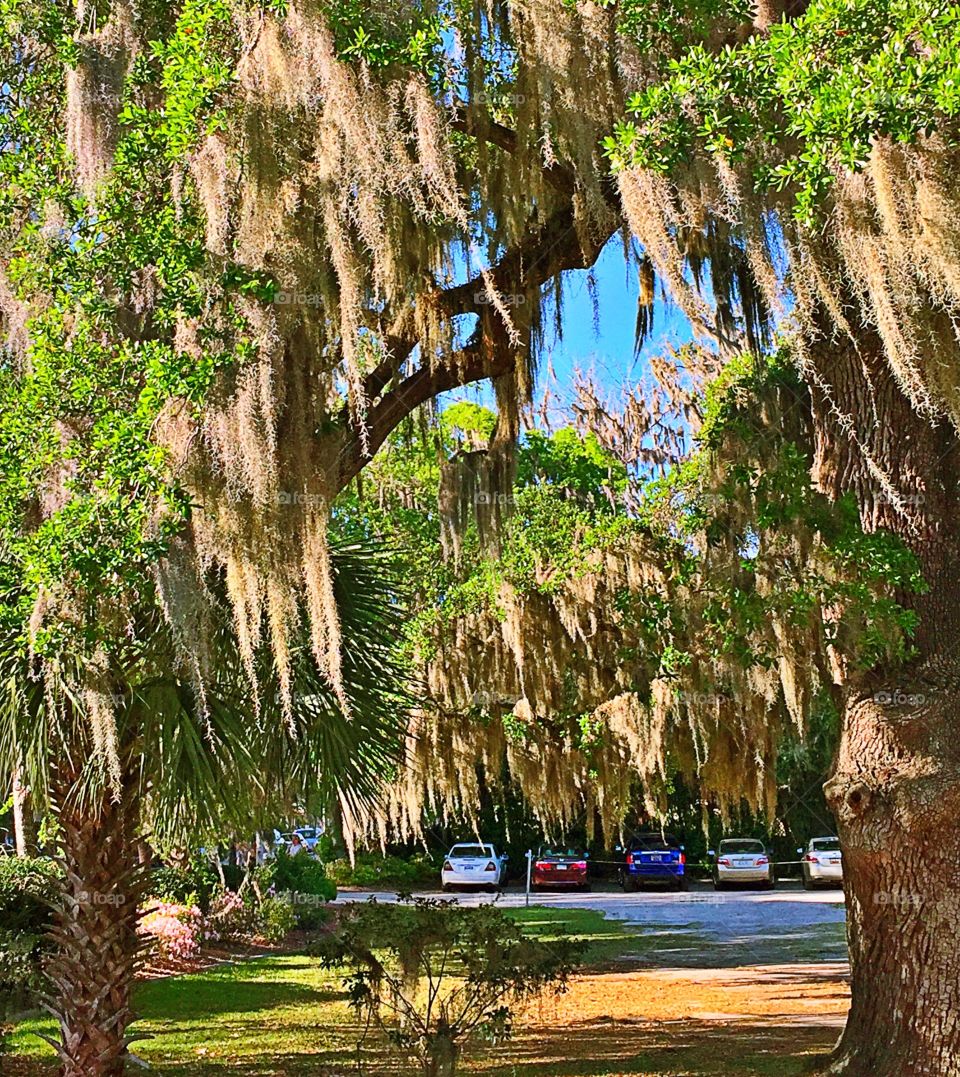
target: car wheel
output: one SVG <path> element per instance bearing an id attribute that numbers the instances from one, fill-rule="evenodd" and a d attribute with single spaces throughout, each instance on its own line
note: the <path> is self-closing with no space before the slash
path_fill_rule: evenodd
<path id="1" fill-rule="evenodd" d="M 726 889 L 726 883 L 721 881 L 716 877 L 714 880 L 714 889 L 717 891 L 722 891 Z"/>
<path id="2" fill-rule="evenodd" d="M 680 891 L 689 891 L 690 887 L 690 881 L 688 876 L 684 875 L 679 877 L 677 883 L 677 889 Z"/>
<path id="3" fill-rule="evenodd" d="M 632 876 L 628 874 L 624 874 L 622 884 L 623 888 L 625 892 L 636 892 L 637 888 L 638 888 L 636 879 Z"/>
<path id="4" fill-rule="evenodd" d="M 808 874 L 804 873 L 803 878 L 803 885 L 804 889 L 808 891 L 812 891 L 815 887 L 813 881 Z"/>
<path id="5" fill-rule="evenodd" d="M 591 883 L 582 883 L 579 887 L 580 892 L 589 892 L 591 889 Z"/>
<path id="6" fill-rule="evenodd" d="M 765 889 L 769 890 L 773 890 L 776 885 L 776 879 L 772 873 L 765 884 Z"/>
<path id="7" fill-rule="evenodd" d="M 444 883 L 441 887 L 442 892 L 447 893 L 451 892 L 452 888 L 449 884 Z"/>

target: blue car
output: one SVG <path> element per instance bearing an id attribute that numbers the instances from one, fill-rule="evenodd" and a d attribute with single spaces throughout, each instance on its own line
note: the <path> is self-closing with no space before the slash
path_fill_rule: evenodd
<path id="1" fill-rule="evenodd" d="M 678 889 L 687 890 L 689 885 L 684 847 L 674 835 L 667 833 L 652 832 L 637 835 L 628 848 L 624 864 L 620 870 L 620 881 L 624 891 L 634 891 L 646 883 L 667 883 Z"/>

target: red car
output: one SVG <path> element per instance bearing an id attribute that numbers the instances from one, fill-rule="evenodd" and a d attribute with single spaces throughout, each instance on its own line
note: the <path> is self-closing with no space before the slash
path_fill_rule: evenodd
<path id="1" fill-rule="evenodd" d="M 532 867 L 531 886 L 537 889 L 545 887 L 572 887 L 582 890 L 589 889 L 587 874 L 587 853 L 570 847 L 542 847 L 534 860 Z"/>

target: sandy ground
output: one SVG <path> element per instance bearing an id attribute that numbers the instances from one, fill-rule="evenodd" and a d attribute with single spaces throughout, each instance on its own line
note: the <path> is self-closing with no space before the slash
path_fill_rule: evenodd
<path id="1" fill-rule="evenodd" d="M 674 1077 L 747 1077 L 803 1075 L 817 1072 L 841 1032 L 849 1002 L 845 963 L 704 969 L 663 969 L 590 975 L 574 981 L 568 994 L 541 1002 L 526 1015 L 521 1031 L 508 1050 L 471 1068 L 486 1077 L 503 1074 L 507 1077 Z"/>

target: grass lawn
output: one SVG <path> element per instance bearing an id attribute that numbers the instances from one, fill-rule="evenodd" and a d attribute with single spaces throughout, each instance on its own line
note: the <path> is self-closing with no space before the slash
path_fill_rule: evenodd
<path id="1" fill-rule="evenodd" d="M 523 1015 L 515 1040 L 499 1047 L 482 1046 L 469 1052 L 463 1071 L 477 1077 L 613 1077 L 617 1075 L 788 1075 L 806 1072 L 812 1055 L 827 1048 L 836 1035 L 835 1020 L 847 1003 L 836 974 L 805 980 L 788 973 L 782 978 L 711 971 L 692 979 L 683 972 L 635 971 L 619 960 L 649 944 L 643 934 L 590 910 L 533 907 L 510 913 L 545 940 L 563 933 L 588 942 L 587 967 L 565 996 L 544 998 Z M 148 1037 L 133 1049 L 156 1072 L 169 1077 L 236 1075 L 243 1077 L 343 1077 L 357 1073 L 357 1043 L 363 1033 L 345 1001 L 338 977 L 301 955 L 274 955 L 186 976 L 142 983 L 137 989 L 138 1033 Z M 50 1072 L 51 1050 L 31 1033 L 54 1031 L 48 1020 L 22 1022 L 0 1069 L 6 1077 L 32 1077 Z M 406 1073 L 372 1035 L 363 1049 L 364 1072 L 369 1076 Z"/>

